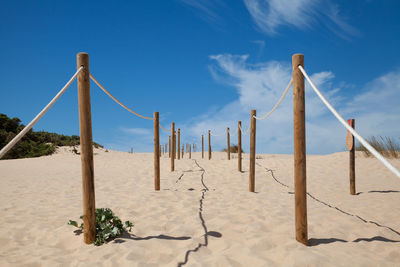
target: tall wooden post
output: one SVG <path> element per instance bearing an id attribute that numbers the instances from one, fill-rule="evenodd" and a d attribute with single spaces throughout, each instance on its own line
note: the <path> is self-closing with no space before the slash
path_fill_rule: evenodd
<path id="1" fill-rule="evenodd" d="M 177 133 L 177 150 L 178 148 L 177 155 L 179 161 L 180 159 L 180 128 L 178 128 Z"/>
<path id="2" fill-rule="evenodd" d="M 242 140 L 241 136 L 242 132 L 241 131 L 241 121 L 238 121 L 238 171 L 241 172 L 242 170 L 242 145 L 241 138 Z"/>
<path id="3" fill-rule="evenodd" d="M 227 129 L 227 157 L 229 161 L 230 159 L 230 137 L 229 126 Z"/>
<path id="4" fill-rule="evenodd" d="M 159 147 L 160 149 L 159 142 L 159 112 L 154 112 L 153 116 L 154 118 L 154 186 L 156 191 L 160 191 L 160 162 Z"/>
<path id="5" fill-rule="evenodd" d="M 189 159 L 191 159 L 191 145 L 189 145 Z"/>
<path id="6" fill-rule="evenodd" d="M 292 56 L 293 78 L 293 96 L 294 140 L 294 173 L 295 195 L 295 218 L 296 240 L 308 246 L 307 206 L 306 189 L 306 146 L 305 123 L 305 110 L 304 77 L 298 67 L 300 65 L 304 67 L 304 56 L 301 54 L 296 54 Z"/>
<path id="7" fill-rule="evenodd" d="M 169 136 L 169 143 L 168 147 L 169 151 L 168 150 L 169 154 L 169 158 L 171 158 L 171 136 Z"/>
<path id="8" fill-rule="evenodd" d="M 250 129 L 250 155 L 249 178 L 249 191 L 251 192 L 255 192 L 255 167 L 256 137 L 256 120 L 255 118 L 256 114 L 256 110 L 251 110 L 251 116 L 250 120 L 251 124 Z"/>
<path id="9" fill-rule="evenodd" d="M 204 159 L 204 135 L 202 135 L 201 138 L 201 143 L 202 155 L 202 159 Z"/>
<path id="10" fill-rule="evenodd" d="M 209 129 L 208 131 L 208 158 L 210 161 L 211 157 L 211 134 Z"/>
<path id="11" fill-rule="evenodd" d="M 350 163 L 349 166 L 350 190 L 350 194 L 352 195 L 356 195 L 355 173 L 355 153 L 354 136 L 348 131 L 347 137 L 346 139 L 346 143 L 349 150 Z M 349 119 L 348 121 L 349 125 L 353 128 L 355 127 L 355 120 L 353 119 Z"/>
<path id="12" fill-rule="evenodd" d="M 174 140 L 175 127 L 175 123 L 173 121 L 171 124 L 171 147 L 170 151 L 171 155 L 171 171 L 172 173 L 175 169 L 175 163 L 174 165 L 175 161 L 174 148 L 175 147 Z"/>
<path id="13" fill-rule="evenodd" d="M 177 139 L 176 141 L 177 137 L 177 134 L 175 130 L 174 132 L 174 138 L 173 143 L 174 141 L 173 149 L 174 159 L 177 159 L 177 154 L 176 156 L 177 152 L 176 154 L 177 151 L 176 145 L 177 141 L 176 143 Z"/>
<path id="14" fill-rule="evenodd" d="M 93 152 L 92 133 L 91 110 L 90 96 L 89 59 L 89 55 L 86 53 L 79 53 L 77 56 L 77 66 L 78 70 L 83 65 L 83 70 L 79 73 L 77 78 L 78 82 L 78 91 L 79 113 L 80 135 L 81 157 L 82 174 L 83 202 L 84 241 L 86 244 L 90 244 L 94 242 L 96 233 L 95 220 L 95 198 Z"/>

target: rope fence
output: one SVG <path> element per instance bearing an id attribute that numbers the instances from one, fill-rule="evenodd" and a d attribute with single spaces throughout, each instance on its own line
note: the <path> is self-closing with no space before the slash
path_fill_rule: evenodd
<path id="1" fill-rule="evenodd" d="M 231 135 L 229 127 L 223 134 L 212 134 L 208 129 L 208 160 L 211 160 L 211 137 L 227 136 L 227 144 L 228 160 L 230 160 L 230 138 L 238 134 L 238 170 L 241 171 L 241 150 L 242 136 L 250 132 L 249 173 L 249 192 L 255 192 L 256 129 L 256 120 L 265 120 L 275 111 L 282 102 L 291 87 L 293 87 L 293 114 L 294 150 L 293 154 L 294 164 L 295 212 L 295 222 L 296 240 L 308 246 L 307 209 L 306 198 L 308 194 L 306 188 L 306 159 L 305 110 L 304 77 L 308 82 L 314 91 L 338 120 L 356 139 L 395 175 L 400 179 L 400 171 L 391 164 L 362 137 L 354 129 L 354 120 L 350 126 L 333 107 L 322 94 L 310 78 L 304 69 L 304 55 L 295 53 L 292 64 L 293 68 L 292 78 L 278 101 L 268 113 L 262 117 L 256 117 L 256 110 L 251 110 L 249 128 L 244 132 L 239 120 L 236 132 Z M 90 78 L 94 81 L 109 97 L 129 112 L 141 118 L 154 121 L 154 164 L 155 190 L 160 190 L 160 155 L 167 152 L 168 147 L 171 164 L 171 171 L 175 171 L 175 158 L 180 159 L 181 132 L 179 127 L 175 132 L 175 122 L 171 123 L 171 129 L 164 128 L 159 122 L 159 112 L 154 112 L 154 117 L 146 117 L 132 110 L 118 100 L 97 81 L 89 72 L 89 55 L 85 53 L 79 53 L 77 57 L 77 64 L 79 68 L 66 84 L 32 121 L 5 146 L 0 151 L 0 159 L 34 126 L 64 93 L 77 77 L 78 85 L 79 111 L 81 150 L 83 196 L 85 220 L 84 229 L 84 241 L 89 244 L 94 240 L 95 230 L 95 224 L 94 209 L 95 205 L 94 184 L 93 157 L 90 98 Z M 169 144 L 159 145 L 159 128 L 170 134 Z M 193 145 L 193 152 L 197 151 L 197 144 L 186 144 L 186 149 L 190 160 Z M 204 158 L 204 135 L 201 135 L 201 146 L 202 158 Z M 182 159 L 184 154 L 184 146 L 182 141 Z"/>
<path id="2" fill-rule="evenodd" d="M 150 120 L 154 120 L 154 118 L 144 116 L 134 111 L 123 104 L 108 92 L 93 76 L 92 74 L 89 74 L 91 79 L 104 91 L 107 95 L 124 108 L 135 115 L 144 119 Z"/>
<path id="3" fill-rule="evenodd" d="M 250 123 L 248 128 L 244 133 L 242 128 L 241 125 L 238 126 L 242 134 L 245 135 L 249 132 L 251 124 L 250 126 Z"/>
<path id="4" fill-rule="evenodd" d="M 283 94 L 279 100 L 269 113 L 267 113 L 263 118 L 254 116 L 255 119 L 259 120 L 263 120 L 270 116 L 276 109 L 278 107 L 285 97 L 290 88 L 293 83 L 293 79 L 291 79 L 288 85 Z"/>
<path id="5" fill-rule="evenodd" d="M 167 129 L 165 128 L 160 124 L 159 123 L 160 128 L 164 131 L 170 133 L 171 129 Z"/>
<path id="6" fill-rule="evenodd" d="M 332 106 L 326 99 L 318 89 L 312 81 L 302 66 L 298 66 L 298 67 L 315 92 L 320 98 L 322 101 L 333 114 L 346 129 L 367 149 L 380 161 L 393 173 L 399 178 L 400 178 L 400 172 L 392 165 L 378 152 L 361 136 L 350 126 L 344 120 Z"/>

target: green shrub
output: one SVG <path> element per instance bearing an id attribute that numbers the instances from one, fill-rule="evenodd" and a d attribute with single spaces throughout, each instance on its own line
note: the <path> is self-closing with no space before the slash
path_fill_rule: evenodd
<path id="1" fill-rule="evenodd" d="M 35 132 L 31 129 L 2 159 L 11 159 L 35 157 L 54 154 L 57 146 L 76 146 L 80 144 L 80 137 L 76 135 L 69 136 L 41 131 Z M 6 145 L 25 127 L 19 118 L 10 118 L 4 114 L 0 114 L 0 148 L 2 148 Z M 93 143 L 94 148 L 103 148 L 103 146 L 94 142 Z"/>
<path id="2" fill-rule="evenodd" d="M 116 216 L 114 214 L 111 209 L 107 208 L 99 208 L 95 210 L 96 232 L 96 237 L 93 245 L 99 246 L 121 235 L 125 232 L 129 231 L 130 232 L 133 225 L 130 221 L 127 221 L 123 224 L 121 220 Z M 84 224 L 82 223 L 78 226 L 77 221 L 69 220 L 67 224 L 71 225 L 83 230 Z M 83 216 L 79 218 L 83 220 Z"/>

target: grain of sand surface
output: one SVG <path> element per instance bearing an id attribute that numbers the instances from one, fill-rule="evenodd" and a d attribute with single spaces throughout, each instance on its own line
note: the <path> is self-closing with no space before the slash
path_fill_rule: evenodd
<path id="1" fill-rule="evenodd" d="M 375 159 L 356 154 L 356 172 L 357 196 L 349 195 L 348 152 L 342 152 L 329 155 L 307 157 L 308 221 L 309 247 L 294 241 L 293 155 L 258 155 L 256 170 L 256 193 L 248 193 L 248 153 L 243 156 L 243 172 L 237 172 L 237 154 L 229 162 L 223 152 L 214 152 L 212 160 L 201 159 L 201 153 L 192 153 L 192 159 L 176 160 L 176 172 L 170 172 L 170 160 L 165 154 L 161 159 L 161 188 L 159 192 L 154 191 L 153 164 L 153 153 L 134 154 L 96 149 L 94 158 L 96 201 L 96 207 L 109 207 L 123 220 L 130 220 L 135 224 L 131 232 L 100 247 L 83 244 L 83 236 L 73 232 L 75 228 L 66 224 L 69 219 L 77 220 L 82 213 L 82 193 L 80 156 L 72 153 L 70 148 L 61 147 L 56 155 L 37 158 L 0 161 L 0 266 L 400 266 L 400 181 Z M 399 169 L 400 160 L 390 160 Z"/>

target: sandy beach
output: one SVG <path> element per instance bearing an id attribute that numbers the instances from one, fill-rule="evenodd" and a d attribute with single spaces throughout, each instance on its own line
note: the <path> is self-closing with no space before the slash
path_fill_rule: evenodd
<path id="1" fill-rule="evenodd" d="M 80 156 L 72 153 L 71 148 L 61 147 L 55 155 L 37 158 L 0 161 L 0 266 L 7 266 L 363 266 L 400 266 L 400 180 L 392 174 L 376 159 L 366 158 L 361 154 L 356 154 L 356 189 L 358 194 L 354 196 L 349 195 L 348 152 L 343 152 L 322 156 L 307 156 L 308 217 L 309 247 L 294 241 L 293 155 L 257 154 L 256 169 L 256 194 L 248 191 L 248 154 L 244 154 L 243 173 L 238 172 L 236 153 L 229 162 L 224 152 L 214 152 L 212 160 L 201 159 L 201 152 L 192 153 L 192 159 L 185 158 L 175 162 L 176 172 L 170 172 L 170 159 L 164 154 L 161 160 L 161 191 L 154 191 L 153 164 L 153 153 L 134 154 L 96 149 L 94 158 L 95 172 L 96 207 L 109 207 L 124 221 L 129 220 L 135 224 L 130 233 L 99 247 L 83 244 L 83 235 L 76 235 L 72 226 L 66 225 L 69 219 L 78 220 L 82 212 L 82 193 Z M 395 167 L 400 168 L 400 160 L 390 160 Z"/>

